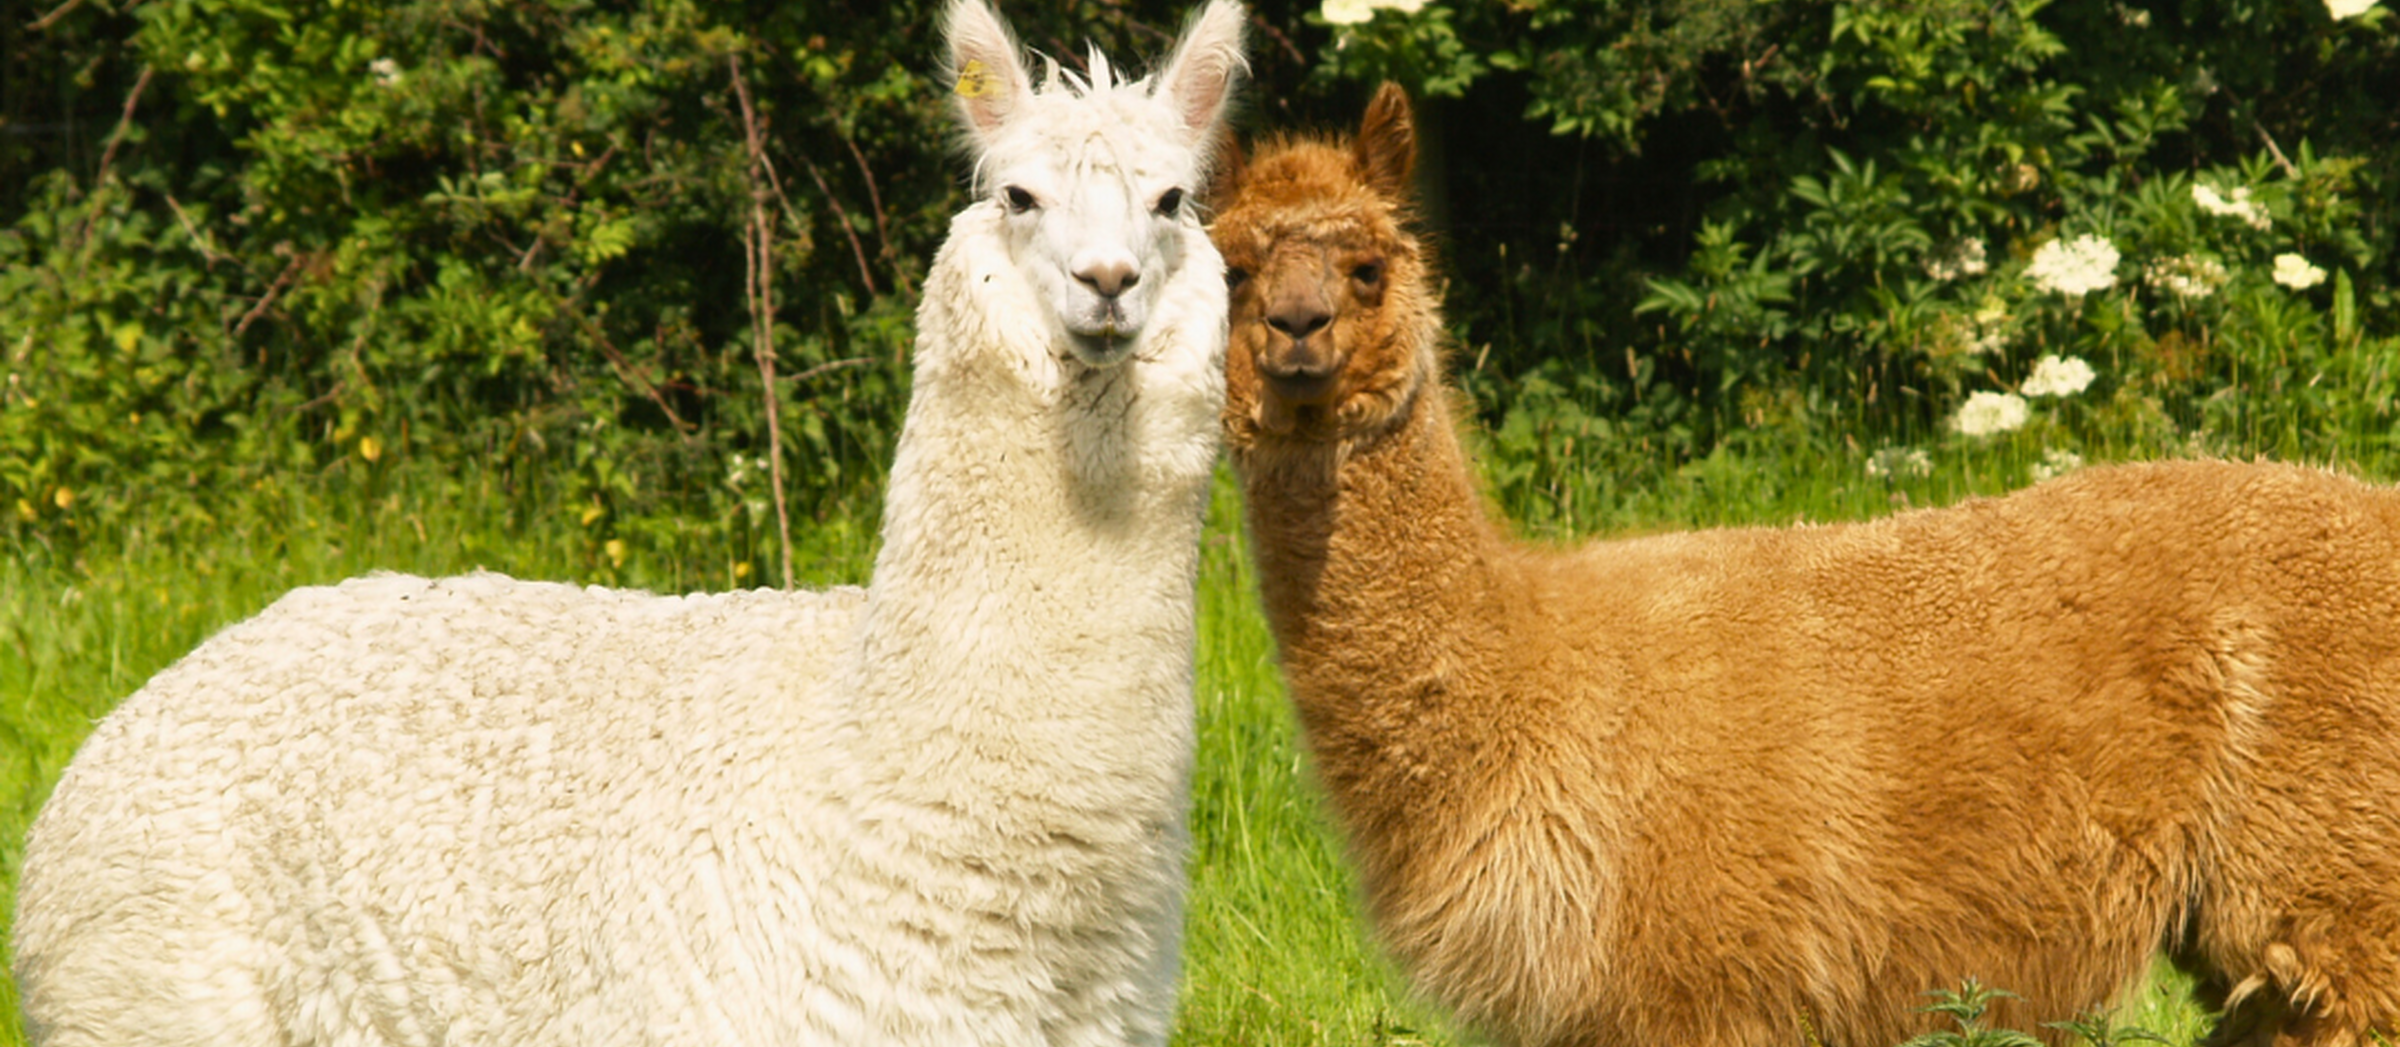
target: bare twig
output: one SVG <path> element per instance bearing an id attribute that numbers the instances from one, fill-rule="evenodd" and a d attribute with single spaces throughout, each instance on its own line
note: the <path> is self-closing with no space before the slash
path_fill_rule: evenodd
<path id="1" fill-rule="evenodd" d="M 879 257 L 893 269 L 893 275 L 897 288 L 905 295 L 913 295 L 913 289 L 904 270 L 896 264 L 896 252 L 890 237 L 886 215 L 875 178 L 866 158 L 853 139 L 846 135 L 840 135 L 841 139 L 853 158 L 866 184 L 875 220 L 880 247 Z"/>
<path id="2" fill-rule="evenodd" d="M 321 395 L 284 410 L 286 414 L 303 414 L 334 402 L 340 398 L 346 390 L 346 383 L 336 381 L 332 389 Z"/>
<path id="3" fill-rule="evenodd" d="M 237 324 L 232 333 L 238 339 L 247 329 L 269 309 L 282 291 L 288 287 L 297 273 L 309 258 L 308 254 L 291 250 L 287 243 L 279 245 L 279 249 L 289 254 L 290 260 L 282 271 L 253 306 Z"/>
<path id="4" fill-rule="evenodd" d="M 94 181 L 95 185 L 104 180 L 118 149 L 129 130 L 138 102 L 152 78 L 153 70 L 146 65 L 129 93 L 122 108 L 121 116 L 104 149 Z"/>
<path id="5" fill-rule="evenodd" d="M 2302 176 L 2299 171 L 2280 149 L 2272 136 L 2262 124 L 2254 120 L 2254 127 L 2260 135 L 2273 159 L 2287 176 L 2296 180 Z"/>
<path id="6" fill-rule="evenodd" d="M 1305 66 L 1307 62 L 1306 56 L 1296 44 L 1274 24 L 1262 16 L 1252 15 L 1249 20 L 1252 27 L 1263 32 L 1278 45 L 1294 63 Z"/>
<path id="7" fill-rule="evenodd" d="M 65 15 L 81 4 L 84 0 L 66 0 L 66 2 L 34 22 L 27 24 L 26 30 L 30 32 L 44 31 Z"/>
<path id="8" fill-rule="evenodd" d="M 108 170 L 120 145 L 128 132 L 139 101 L 151 80 L 153 74 L 151 68 L 145 65 L 135 84 L 129 92 L 122 109 L 120 119 L 110 136 L 105 147 L 92 183 L 93 193 L 99 194 L 107 182 Z M 100 209 L 96 197 L 85 214 L 74 239 L 78 251 L 88 242 L 99 217 Z"/>
<path id="9" fill-rule="evenodd" d="M 1779 42 L 1770 46 L 1755 59 L 1745 59 L 1741 66 L 1741 78 L 1746 82 L 1754 78 L 1754 76 L 1775 60 L 1780 51 L 1781 43 Z"/>
<path id="10" fill-rule="evenodd" d="M 871 296 L 878 293 L 871 271 L 867 256 L 845 209 L 832 191 L 814 162 L 803 154 L 802 159 L 812 178 L 829 203 L 853 250 L 866 289 Z"/>
<path id="11" fill-rule="evenodd" d="M 655 383 L 651 382 L 641 370 L 633 365 L 599 325 L 581 311 L 571 306 L 568 311 L 599 348 L 621 380 L 643 392 L 662 411 L 678 434 L 689 442 L 696 431 L 692 424 L 682 418 Z"/>
<path id="12" fill-rule="evenodd" d="M 772 263 L 772 225 L 768 211 L 771 171 L 766 161 L 761 130 L 741 72 L 738 55 L 728 55 L 730 72 L 742 114 L 750 163 L 748 171 L 752 200 L 751 216 L 745 238 L 749 305 L 752 316 L 754 352 L 762 383 L 768 429 L 768 464 L 777 520 L 783 588 L 794 588 L 793 558 L 783 466 L 778 383 L 776 379 L 773 340 Z"/>
<path id="13" fill-rule="evenodd" d="M 186 233 L 200 249 L 208 266 L 212 268 L 215 264 L 227 260 L 228 256 L 216 249 L 211 238 L 193 222 L 172 192 L 164 194 L 165 200 Z"/>
<path id="14" fill-rule="evenodd" d="M 783 378 L 785 382 L 796 385 L 826 374 L 872 362 L 872 358 L 864 357 L 853 357 L 823 363 L 796 374 Z"/>

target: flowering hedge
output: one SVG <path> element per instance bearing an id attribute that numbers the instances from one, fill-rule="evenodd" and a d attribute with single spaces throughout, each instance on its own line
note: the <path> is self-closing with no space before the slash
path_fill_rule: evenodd
<path id="1" fill-rule="evenodd" d="M 0 30 L 0 389 L 0 527 L 48 542 L 159 519 L 209 523 L 228 499 L 289 481 L 484 483 L 578 522 L 601 569 L 670 540 L 730 543 L 735 564 L 759 562 L 777 454 L 796 513 L 836 518 L 868 502 L 905 392 L 905 349 L 916 280 L 961 192 L 929 46 L 930 3 L 511 0 L 151 0 L 128 6 L 66 3 Z M 2191 449 L 2389 462 L 2395 452 L 2400 208 L 2400 23 L 2367 0 L 1795 0 L 1256 0 L 1250 130 L 1349 124 L 1376 81 L 1395 77 L 1420 96 L 1428 218 L 1443 251 L 1463 375 L 1491 422 L 1491 472 L 1504 498 L 1536 516 L 1735 454 L 1837 460 L 1895 479 L 2010 447 L 2029 476 L 2073 459 Z M 1087 38 L 1118 54 L 1155 52 L 1190 6 L 1181 0 L 1005 5 L 1029 44 L 1074 64 Z"/>

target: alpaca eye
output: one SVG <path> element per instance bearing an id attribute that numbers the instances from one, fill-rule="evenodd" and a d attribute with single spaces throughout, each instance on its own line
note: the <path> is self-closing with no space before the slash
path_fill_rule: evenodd
<path id="1" fill-rule="evenodd" d="M 1237 289 L 1250 279 L 1251 273 L 1244 268 L 1228 266 L 1225 272 L 1225 278 L 1228 289 Z"/>
<path id="2" fill-rule="evenodd" d="M 1371 285 L 1379 282 L 1383 274 L 1383 264 L 1379 262 L 1368 262 L 1356 266 L 1352 272 L 1352 278 L 1360 283 Z"/>
<path id="3" fill-rule="evenodd" d="M 1011 185 L 1003 187 L 1002 194 L 1010 214 L 1023 214 L 1035 208 L 1037 204 L 1033 194 L 1019 186 Z"/>
<path id="4" fill-rule="evenodd" d="M 1155 206 L 1156 213 L 1162 217 L 1171 219 L 1176 217 L 1184 198 L 1184 191 L 1179 188 L 1171 188 L 1161 195 Z"/>

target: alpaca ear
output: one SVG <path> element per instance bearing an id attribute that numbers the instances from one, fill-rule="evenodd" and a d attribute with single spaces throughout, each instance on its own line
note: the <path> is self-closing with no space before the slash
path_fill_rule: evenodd
<path id="1" fill-rule="evenodd" d="M 1237 0 L 1214 0 L 1190 21 L 1182 38 L 1170 58 L 1156 90 L 1163 93 L 1203 151 L 1217 144 L 1217 132 L 1239 78 L 1248 70 L 1244 41 L 1246 14 Z"/>
<path id="2" fill-rule="evenodd" d="M 1411 180 L 1416 154 L 1416 139 L 1409 100 L 1404 90 L 1395 83 L 1387 81 L 1382 84 L 1368 106 L 1353 146 L 1353 162 L 1362 178 L 1387 197 L 1396 200 L 1407 200 L 1413 195 Z"/>
<path id="3" fill-rule="evenodd" d="M 951 53 L 946 71 L 961 120 L 968 132 L 980 144 L 988 141 L 1031 92 L 1030 80 L 1022 64 L 1016 40 L 984 0 L 952 0 L 944 16 L 944 33 Z"/>

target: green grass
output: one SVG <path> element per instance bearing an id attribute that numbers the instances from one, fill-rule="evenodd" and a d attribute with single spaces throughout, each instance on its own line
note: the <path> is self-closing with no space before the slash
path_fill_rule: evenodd
<path id="1" fill-rule="evenodd" d="M 380 569 L 439 574 L 482 567 L 529 577 L 618 582 L 660 589 L 728 586 L 732 558 L 694 548 L 658 562 L 609 560 L 592 526 L 570 512 L 528 513 L 488 491 L 422 496 L 407 489 L 327 490 L 259 495 L 244 518 L 210 530 L 202 540 L 169 543 L 133 533 L 109 549 L 70 554 L 36 544 L 0 557 L 0 875 L 0 905 L 10 912 L 24 829 L 90 724 L 120 698 L 218 628 L 256 612 L 288 589 Z M 1312 785 L 1261 616 L 1231 483 L 1220 483 L 1205 541 L 1200 594 L 1199 755 L 1193 812 L 1195 842 L 1179 1044 L 1448 1045 L 1474 1042 L 1408 989 L 1373 944 L 1356 909 L 1354 887 Z M 1587 504 L 1589 516 L 1568 525 L 1618 530 L 1858 517 L 2022 485 L 2022 471 L 2009 462 L 1980 462 L 1894 486 L 1835 463 L 1715 461 L 1629 498 Z M 872 557 L 872 528 L 841 522 L 804 529 L 799 573 L 809 585 L 862 581 Z M 2131 1000 L 2124 1019 L 2191 1041 L 2200 1028 L 2181 984 L 2164 975 Z M 22 1043 L 12 983 L 0 983 L 0 1045 Z"/>

